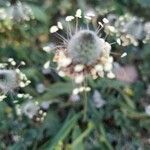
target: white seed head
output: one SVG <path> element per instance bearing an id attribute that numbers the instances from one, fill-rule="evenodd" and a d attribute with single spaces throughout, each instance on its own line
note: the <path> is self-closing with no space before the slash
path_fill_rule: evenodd
<path id="1" fill-rule="evenodd" d="M 74 16 L 67 16 L 65 20 L 68 22 L 72 21 L 74 18 Z"/>
<path id="2" fill-rule="evenodd" d="M 115 74 L 111 72 L 108 72 L 107 75 L 108 78 L 113 79 L 115 78 Z"/>
<path id="3" fill-rule="evenodd" d="M 103 40 L 97 36 L 95 32 L 88 30 L 82 30 L 78 32 L 73 36 L 72 37 L 69 42 L 68 45 L 67 50 L 68 48 L 68 53 L 69 57 L 71 57 L 73 62 L 83 64 L 89 65 L 95 63 L 99 57 L 102 51 L 103 44 Z"/>
<path id="4" fill-rule="evenodd" d="M 112 33 L 116 33 L 117 32 L 114 26 L 108 25 L 107 27 L 110 32 Z"/>
<path id="5" fill-rule="evenodd" d="M 65 72 L 61 71 L 59 71 L 58 74 L 60 77 L 65 77 Z"/>
<path id="6" fill-rule="evenodd" d="M 50 66 L 50 61 L 47 61 L 43 66 L 44 69 L 48 69 Z"/>
<path id="7" fill-rule="evenodd" d="M 58 27 L 56 26 L 52 26 L 50 29 L 50 33 L 54 33 L 58 31 Z"/>
<path id="8" fill-rule="evenodd" d="M 62 58 L 59 62 L 59 67 L 66 67 L 70 65 L 72 61 L 70 58 L 67 58 L 66 57 Z"/>
<path id="9" fill-rule="evenodd" d="M 108 72 L 112 70 L 112 67 L 113 69 L 112 63 L 106 63 L 104 66 L 104 71 Z"/>
<path id="10" fill-rule="evenodd" d="M 102 79 L 104 76 L 104 71 L 99 71 L 98 74 Z"/>
<path id="11" fill-rule="evenodd" d="M 97 23 L 102 27 L 103 27 L 103 24 L 100 22 Z"/>
<path id="12" fill-rule="evenodd" d="M 102 71 L 103 71 L 103 66 L 99 64 L 96 64 L 98 65 L 94 65 L 96 66 L 94 67 L 97 72 Z"/>
<path id="13" fill-rule="evenodd" d="M 81 18 L 82 16 L 81 17 L 82 12 L 81 9 L 78 9 L 76 12 L 75 17 Z"/>
<path id="14" fill-rule="evenodd" d="M 125 51 L 121 56 L 122 59 L 124 57 L 128 55 L 127 54 Z"/>
<path id="15" fill-rule="evenodd" d="M 106 24 L 110 22 L 109 21 L 107 18 L 103 18 L 103 22 Z"/>
<path id="16" fill-rule="evenodd" d="M 61 22 L 57 22 L 57 25 L 59 29 L 63 30 L 63 27 Z"/>
<path id="17" fill-rule="evenodd" d="M 72 94 L 76 95 L 79 94 L 80 90 L 79 92 L 79 88 L 75 88 L 74 90 L 73 88 Z"/>
<path id="18" fill-rule="evenodd" d="M 92 91 L 91 90 L 91 88 L 87 86 L 81 86 L 79 89 L 80 94 L 81 93 L 85 91 L 86 92 Z"/>
<path id="19" fill-rule="evenodd" d="M 103 41 L 104 43 L 103 42 L 103 47 L 106 53 L 110 53 L 111 47 L 111 45 L 107 42 Z"/>
<path id="20" fill-rule="evenodd" d="M 121 41 L 120 38 L 117 38 L 116 43 L 117 41 L 118 45 L 121 45 Z"/>
<path id="21" fill-rule="evenodd" d="M 82 74 L 81 75 L 77 75 L 75 78 L 75 83 L 79 84 L 83 82 L 85 78 Z"/>
<path id="22" fill-rule="evenodd" d="M 91 88 L 89 87 L 85 87 L 85 91 L 87 92 L 91 91 Z"/>
<path id="23" fill-rule="evenodd" d="M 75 66 L 74 70 L 75 72 L 79 72 L 83 71 L 84 67 L 84 65 L 80 64 L 79 64 Z"/>

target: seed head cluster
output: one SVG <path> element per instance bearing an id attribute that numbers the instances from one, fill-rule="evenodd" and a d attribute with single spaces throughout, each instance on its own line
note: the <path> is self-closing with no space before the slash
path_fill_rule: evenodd
<path id="1" fill-rule="evenodd" d="M 104 74 L 105 75 L 110 78 L 114 78 L 115 77 L 113 73 L 112 74 L 113 58 L 114 57 L 110 56 L 111 46 L 108 42 L 105 41 L 105 39 L 98 36 L 98 32 L 92 30 L 88 29 L 77 29 L 78 23 L 78 18 L 82 18 L 81 11 L 82 10 L 77 10 L 75 16 L 67 16 L 66 19 L 67 24 L 68 22 L 68 27 L 70 31 L 69 35 L 70 35 L 67 39 L 69 40 L 67 40 L 58 33 L 57 34 L 58 31 L 63 29 L 62 24 L 60 29 L 60 23 L 59 21 L 59 26 L 57 25 L 51 27 L 50 30 L 51 33 L 56 33 L 58 36 L 63 38 L 65 45 L 62 47 L 57 48 L 53 61 L 57 63 L 58 68 L 57 66 L 58 74 L 61 76 L 66 76 L 66 75 L 74 79 L 77 84 L 78 84 L 82 83 L 87 75 L 92 75 L 93 79 L 95 79 L 99 77 L 104 77 Z M 76 31 L 72 33 L 69 22 L 73 21 L 75 18 L 76 22 Z M 103 27 L 103 25 L 100 21 L 99 26 L 97 30 L 98 31 Z M 84 16 L 85 19 L 92 20 L 92 17 L 88 16 Z M 107 21 L 103 22 L 105 25 L 105 23 Z M 102 20 L 106 20 L 106 18 L 105 19 Z"/>

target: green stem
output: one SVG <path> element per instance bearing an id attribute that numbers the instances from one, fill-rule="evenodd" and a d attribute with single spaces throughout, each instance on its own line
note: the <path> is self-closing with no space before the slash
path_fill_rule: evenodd
<path id="1" fill-rule="evenodd" d="M 80 136 L 75 139 L 75 141 L 73 141 L 72 146 L 72 147 L 76 147 L 80 142 L 82 142 L 84 138 L 88 136 L 94 128 L 94 124 L 91 122 L 89 122 L 88 127 Z"/>
<path id="2" fill-rule="evenodd" d="M 86 121 L 87 120 L 87 116 L 88 106 L 88 102 L 87 93 L 88 92 L 84 91 L 84 112 L 83 121 Z M 87 84 L 86 83 L 86 78 L 84 81 L 84 86 L 85 88 Z"/>

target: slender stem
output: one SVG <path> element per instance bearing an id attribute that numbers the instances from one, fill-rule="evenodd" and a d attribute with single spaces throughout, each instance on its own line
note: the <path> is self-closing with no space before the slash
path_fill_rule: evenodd
<path id="1" fill-rule="evenodd" d="M 64 37 L 58 33 L 56 31 L 56 35 L 57 34 L 59 39 L 61 39 L 61 40 L 66 42 L 67 44 L 68 42 L 68 40 Z"/>
<path id="2" fill-rule="evenodd" d="M 96 28 L 96 33 L 98 36 L 99 32 L 104 28 L 102 26 L 98 25 L 97 30 Z"/>
<path id="3" fill-rule="evenodd" d="M 110 45 L 116 44 L 118 42 L 112 42 L 114 43 L 110 43 Z"/>
<path id="4" fill-rule="evenodd" d="M 69 34 L 69 38 L 73 37 L 72 36 L 72 34 L 71 27 L 69 22 L 67 22 L 68 26 Z"/>
<path id="5" fill-rule="evenodd" d="M 76 17 L 76 33 L 78 30 L 78 17 Z"/>
<path id="6" fill-rule="evenodd" d="M 104 38 L 106 40 L 109 34 L 107 32 Z"/>
<path id="7" fill-rule="evenodd" d="M 87 116 L 88 106 L 88 102 L 87 93 L 88 92 L 84 91 L 84 114 L 83 121 L 86 121 L 87 120 Z M 86 79 L 85 77 L 84 83 L 84 87 L 86 87 L 87 83 L 86 85 Z"/>

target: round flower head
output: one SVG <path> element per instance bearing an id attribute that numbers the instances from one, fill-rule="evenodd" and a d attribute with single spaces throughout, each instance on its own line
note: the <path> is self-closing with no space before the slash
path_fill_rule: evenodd
<path id="1" fill-rule="evenodd" d="M 16 2 L 9 7 L 8 6 L 7 12 L 9 17 L 14 20 L 16 21 L 20 21 L 24 20 L 28 21 L 33 18 L 34 18 L 33 15 L 32 9 L 26 4 L 24 3 L 19 2 L 21 1 L 16 1 Z"/>
<path id="2" fill-rule="evenodd" d="M 139 19 L 141 18 L 133 17 L 132 20 L 131 20 L 127 23 L 125 24 L 124 31 L 125 32 L 128 34 L 132 35 L 135 39 L 142 40 L 143 39 L 145 35 L 144 30 L 144 26 L 141 20 Z"/>
<path id="3" fill-rule="evenodd" d="M 112 14 L 109 14 L 107 17 L 109 21 L 109 22 L 105 28 L 109 33 L 115 35 L 116 37 L 120 37 L 121 42 L 120 45 L 125 46 L 129 46 L 127 45 L 133 44 L 134 46 L 138 46 L 140 40 L 141 41 L 146 40 L 147 42 L 147 37 L 146 33 L 144 29 L 144 22 L 142 18 L 134 17 L 136 16 L 131 16 L 130 14 L 126 14 L 122 16 L 118 17 L 116 16 L 115 18 L 114 14 L 112 17 Z"/>
<path id="4" fill-rule="evenodd" d="M 68 55 L 72 60 L 75 63 L 79 63 L 83 64 L 88 65 L 95 63 L 96 61 L 99 57 L 102 51 L 103 41 L 103 39 L 99 38 L 95 32 L 88 30 L 80 30 L 82 31 L 78 31 L 70 40 L 68 44 L 67 51 L 68 49 Z"/>
<path id="5" fill-rule="evenodd" d="M 50 28 L 50 32 L 52 33 L 56 33 L 63 41 L 65 43 L 63 47 L 59 46 L 54 56 L 54 62 L 56 62 L 58 66 L 57 68 L 59 76 L 64 76 L 66 75 L 74 79 L 75 82 L 79 84 L 82 83 L 87 75 L 91 75 L 95 80 L 98 76 L 102 77 L 106 74 L 112 74 L 112 67 L 113 59 L 110 55 L 111 45 L 102 38 L 98 36 L 100 31 L 103 26 L 104 25 L 100 22 L 98 23 L 99 25 L 96 31 L 95 31 L 88 29 L 82 29 L 78 30 L 79 17 L 80 18 L 82 18 L 82 13 L 80 9 L 78 9 L 75 15 L 76 16 L 68 16 L 66 17 L 66 21 L 68 25 L 69 37 L 66 39 L 61 35 L 56 32 L 63 29 L 62 24 L 60 29 L 60 21 L 58 26 L 55 25 Z M 72 30 L 72 29 L 69 23 L 70 22 L 74 20 L 75 18 L 76 22 L 76 25 L 75 32 L 70 31 Z M 90 16 L 84 16 L 85 19 L 88 19 L 88 23 L 93 18 Z M 108 20 L 105 18 L 103 22 L 108 24 Z M 112 75 L 111 78 L 115 77 Z"/>
<path id="6" fill-rule="evenodd" d="M 22 112 L 22 114 L 23 114 L 31 119 L 35 116 L 39 109 L 39 108 L 40 107 L 33 102 L 29 101 L 25 103 L 24 103 L 21 108 Z"/>
<path id="7" fill-rule="evenodd" d="M 15 71 L 13 70 L 8 70 L 2 69 L 4 70 L 0 70 L 0 89 L 3 93 L 7 93 L 9 91 L 13 90 L 18 87 L 19 81 L 18 82 L 19 77 Z"/>
<path id="8" fill-rule="evenodd" d="M 27 86 L 30 82 L 27 78 L 25 74 L 23 73 L 18 69 L 7 69 L 6 66 L 8 66 L 10 62 L 11 67 L 17 66 L 16 65 L 16 63 L 13 58 L 9 58 L 8 61 L 9 63 L 0 63 L 0 93 L 6 94 L 10 92 L 10 93 L 14 91 L 16 89 L 20 87 L 24 87 Z M 24 65 L 24 62 L 21 62 L 20 65 Z"/>

